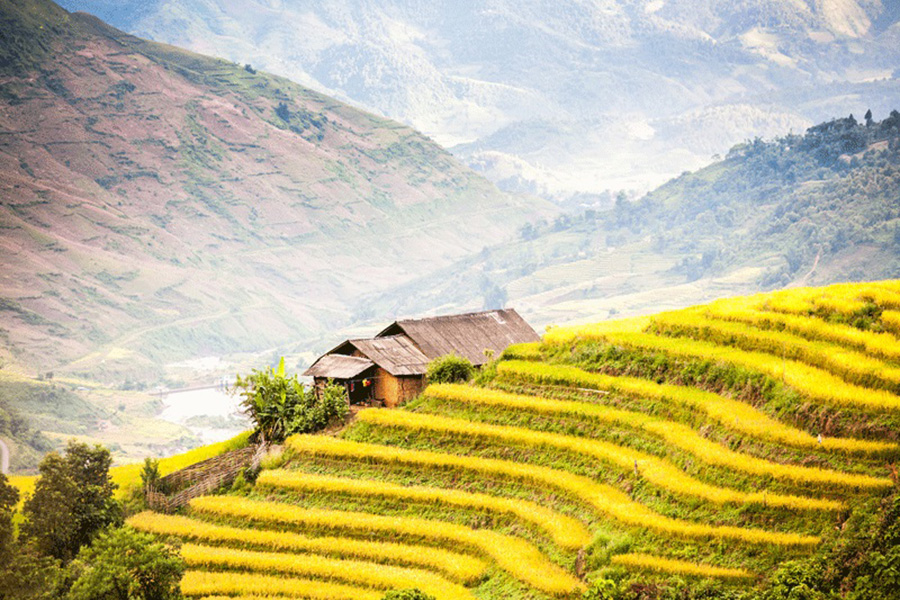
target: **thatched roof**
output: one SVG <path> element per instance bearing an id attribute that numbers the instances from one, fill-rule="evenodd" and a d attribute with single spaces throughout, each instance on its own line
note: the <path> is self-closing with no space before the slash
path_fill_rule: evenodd
<path id="1" fill-rule="evenodd" d="M 412 340 L 404 335 L 395 335 L 350 341 L 359 351 L 394 376 L 424 374 L 430 361 L 428 356 L 422 353 Z"/>
<path id="2" fill-rule="evenodd" d="M 486 363 L 485 350 L 491 350 L 496 357 L 511 344 L 539 341 L 540 337 L 514 309 L 506 309 L 473 313 L 396 321 L 373 338 L 349 340 L 341 344 L 315 362 L 303 375 L 347 379 L 357 376 L 366 368 L 361 361 L 381 367 L 394 376 L 424 375 L 431 360 L 449 354 L 455 354 L 469 360 L 476 366 Z M 362 354 L 365 358 L 349 356 L 355 353 Z"/>
<path id="3" fill-rule="evenodd" d="M 540 341 L 540 337 L 514 309 L 506 309 L 481 312 L 397 321 L 378 334 L 377 338 L 389 335 L 405 334 L 412 339 L 425 356 L 432 359 L 452 353 L 468 359 L 476 366 L 488 362 L 483 351 L 491 349 L 496 357 L 511 344 Z"/>
<path id="4" fill-rule="evenodd" d="M 365 358 L 336 354 L 326 354 L 321 357 L 303 373 L 303 375 L 323 378 L 344 379 L 350 379 L 356 377 L 375 365 L 373 361 Z"/>

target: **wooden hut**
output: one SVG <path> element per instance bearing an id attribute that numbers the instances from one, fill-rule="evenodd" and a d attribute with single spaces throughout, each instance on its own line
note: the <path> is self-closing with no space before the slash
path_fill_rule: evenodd
<path id="1" fill-rule="evenodd" d="M 382 404 L 389 407 L 394 407 L 417 395 L 424 389 L 427 366 L 433 359 L 453 353 L 469 360 L 477 367 L 488 361 L 488 355 L 497 356 L 511 344 L 539 341 L 539 336 L 513 308 L 491 311 L 396 321 L 372 338 L 347 340 L 318 359 L 303 375 L 313 377 L 318 388 L 330 379 L 346 386 L 351 404 Z"/>

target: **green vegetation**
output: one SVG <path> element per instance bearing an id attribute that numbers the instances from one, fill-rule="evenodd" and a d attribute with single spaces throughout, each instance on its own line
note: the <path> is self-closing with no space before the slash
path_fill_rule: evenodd
<path id="1" fill-rule="evenodd" d="M 46 455 L 40 464 L 40 476 L 36 484 L 34 494 L 26 500 L 23 509 L 24 521 L 21 527 L 21 535 L 24 540 L 33 544 L 41 554 L 66 562 L 74 558 L 80 549 L 91 541 L 98 530 L 121 521 L 120 509 L 113 499 L 114 484 L 108 474 L 111 461 L 109 452 L 100 446 L 90 447 L 85 444 L 70 442 L 64 455 L 53 452 Z"/>
<path id="2" fill-rule="evenodd" d="M 469 360 L 453 354 L 449 354 L 435 359 L 429 363 L 426 376 L 429 383 L 456 383 L 469 381 L 475 376 L 475 369 Z"/>
<path id="3" fill-rule="evenodd" d="M 437 600 L 434 596 L 428 595 L 416 588 L 409 588 L 411 589 L 397 590 L 392 590 L 388 592 L 383 596 L 382 600 Z"/>
<path id="4" fill-rule="evenodd" d="M 547 322 L 626 312 L 654 312 L 660 308 L 703 302 L 716 289 L 715 295 L 776 288 L 798 283 L 816 285 L 839 281 L 860 281 L 900 277 L 900 217 L 896 192 L 900 183 L 900 112 L 892 111 L 885 119 L 867 125 L 846 117 L 812 127 L 807 132 L 767 141 L 758 139 L 736 146 L 724 159 L 694 173 L 685 173 L 633 202 L 621 196 L 606 210 L 588 209 L 521 227 L 519 240 L 486 248 L 481 254 L 403 288 L 404 312 L 424 311 L 438 302 L 471 302 L 483 296 L 486 280 L 507 294 L 511 305 L 528 303 L 536 320 Z M 396 311 L 396 294 L 378 299 L 374 307 Z M 704 284 L 693 287 L 684 285 L 701 279 Z M 469 276 L 474 271 L 482 273 L 478 278 Z"/>
<path id="5" fill-rule="evenodd" d="M 71 569 L 77 575 L 68 595 L 68 600 L 177 600 L 181 598 L 179 584 L 185 568 L 183 560 L 162 544 L 156 542 L 152 536 L 123 527 L 100 533 L 91 545 L 82 549 Z"/>
<path id="6" fill-rule="evenodd" d="M 243 397 L 241 405 L 256 426 L 256 430 L 262 440 L 268 442 L 282 442 L 286 436 L 297 433 L 308 433 L 318 431 L 343 420 L 349 412 L 349 402 L 344 387 L 330 383 L 321 389 L 307 388 L 298 381 L 296 374 L 289 377 L 285 374 L 284 358 L 281 358 L 277 370 L 271 367 L 261 370 L 254 369 L 250 375 L 237 377 L 234 387 Z"/>
<path id="7" fill-rule="evenodd" d="M 43 460 L 33 494 L 25 499 L 17 536 L 12 529 L 19 493 L 0 474 L 0 599 L 7 600 L 90 600 L 176 600 L 182 597 L 178 583 L 184 570 L 183 561 L 168 548 L 147 535 L 122 526 L 122 508 L 113 497 L 115 486 L 109 473 L 110 455 L 104 448 L 71 442 L 63 456 L 52 451 Z"/>

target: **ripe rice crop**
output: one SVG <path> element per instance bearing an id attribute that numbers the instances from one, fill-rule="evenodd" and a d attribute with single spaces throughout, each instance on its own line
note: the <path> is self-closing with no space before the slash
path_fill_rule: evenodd
<path id="1" fill-rule="evenodd" d="M 851 384 L 825 371 L 794 360 L 787 360 L 769 354 L 719 346 L 708 342 L 681 338 L 675 339 L 640 333 L 611 333 L 604 337 L 609 342 L 688 358 L 726 362 L 761 372 L 775 379 L 782 379 L 785 383 L 811 399 L 839 406 L 848 406 L 879 411 L 891 411 L 900 410 L 900 396 L 881 390 L 873 390 Z"/>
<path id="2" fill-rule="evenodd" d="M 264 590 L 265 598 L 274 600 L 273 595 L 278 595 L 295 598 L 306 598 L 312 600 L 381 600 L 384 592 L 360 587 L 316 580 L 231 572 L 211 572 L 190 570 L 184 573 L 181 583 L 181 592 L 187 596 L 207 596 L 213 594 L 224 594 L 231 598 L 233 594 L 257 594 Z"/>
<path id="3" fill-rule="evenodd" d="M 613 464 L 626 471 L 639 468 L 641 476 L 652 484 L 675 493 L 697 497 L 715 503 L 732 503 L 765 504 L 799 509 L 838 510 L 844 506 L 840 502 L 789 495 L 752 493 L 707 484 L 685 473 L 677 466 L 665 460 L 652 455 L 608 442 L 514 427 L 494 425 L 433 415 L 390 410 L 366 409 L 357 414 L 357 420 L 384 426 L 401 427 L 416 431 L 426 430 L 463 436 L 477 436 L 530 445 L 544 445 L 586 455 Z M 835 473 L 860 482 L 878 481 L 873 478 Z M 709 452 L 709 448 L 694 441 L 690 447 Z M 891 485 L 890 480 L 886 480 L 886 487 Z M 809 470 L 809 476 L 816 471 Z"/>
<path id="4" fill-rule="evenodd" d="M 508 477 L 535 484 L 540 487 L 554 487 L 581 501 L 598 512 L 631 526 L 651 529 L 674 535 L 696 538 L 716 538 L 785 546 L 811 546 L 819 543 L 819 537 L 729 526 L 713 526 L 666 517 L 635 501 L 611 486 L 596 483 L 589 478 L 550 468 L 510 461 L 414 450 L 342 440 L 325 436 L 294 435 L 287 442 L 295 451 L 318 456 L 356 459 L 391 464 L 414 465 L 427 468 L 442 468 Z M 217 498 L 197 499 L 208 502 Z"/>
<path id="5" fill-rule="evenodd" d="M 502 353 L 501 357 L 505 359 L 534 360 L 540 360 L 542 357 L 540 350 L 541 346 L 540 342 L 529 342 L 510 345 Z"/>
<path id="6" fill-rule="evenodd" d="M 726 427 L 758 438 L 801 448 L 818 448 L 818 441 L 816 437 L 775 420 L 746 403 L 694 388 L 653 382 L 648 380 L 630 377 L 617 377 L 587 371 L 570 366 L 518 361 L 508 361 L 497 364 L 497 373 L 502 379 L 526 379 L 534 383 L 615 391 L 626 394 L 653 400 L 673 401 L 700 410 Z M 897 449 L 897 445 L 892 443 L 844 438 L 823 438 L 822 448 L 853 452 L 882 452 Z"/>
<path id="7" fill-rule="evenodd" d="M 752 574 L 743 569 L 726 568 L 700 564 L 639 553 L 615 554 L 611 559 L 612 564 L 669 573 L 715 578 L 736 579 L 744 579 L 753 578 Z"/>
<path id="8" fill-rule="evenodd" d="M 629 425 L 655 434 L 670 444 L 690 453 L 705 462 L 756 475 L 770 475 L 776 478 L 800 482 L 863 487 L 888 487 L 892 485 L 890 479 L 844 473 L 825 469 L 776 463 L 737 452 L 708 440 L 684 425 L 629 411 L 615 409 L 591 403 L 553 400 L 489 390 L 463 385 L 442 384 L 429 386 L 425 393 L 430 396 L 471 403 L 481 403 L 552 414 L 569 414 Z M 835 502 L 829 507 L 836 509 L 842 507 L 840 503 Z"/>
<path id="9" fill-rule="evenodd" d="M 758 351 L 796 360 L 821 368 L 850 382 L 869 387 L 885 388 L 894 391 L 900 388 L 900 369 L 875 358 L 834 344 L 818 341 L 812 341 L 781 331 L 761 330 L 746 325 L 711 319 L 692 309 L 682 311 L 662 313 L 654 317 L 655 328 L 664 334 L 689 337 L 719 344 L 733 346 L 750 351 Z"/>
<path id="10" fill-rule="evenodd" d="M 598 338 L 608 333 L 621 331 L 638 332 L 644 331 L 651 321 L 649 316 L 641 316 L 574 326 L 558 327 L 549 328 L 543 338 L 544 344 L 565 344 L 580 338 Z"/>
<path id="11" fill-rule="evenodd" d="M 252 551 L 184 543 L 179 552 L 189 567 L 224 568 L 255 572 L 276 573 L 305 576 L 328 581 L 346 582 L 366 588 L 388 589 L 417 588 L 426 593 L 449 600 L 475 600 L 475 596 L 465 588 L 429 571 L 351 560 L 338 559 L 308 554 L 303 555 Z"/>
<path id="12" fill-rule="evenodd" d="M 882 312 L 881 318 L 882 322 L 886 329 L 896 334 L 900 334 L 900 311 L 894 310 L 886 310 Z M 889 336 L 894 339 L 895 347 L 900 354 L 900 340 L 892 336 Z"/>
<path id="13" fill-rule="evenodd" d="M 377 533 L 394 536 L 407 536 L 443 543 L 468 547 L 489 558 L 515 578 L 539 590 L 556 595 L 564 595 L 582 588 L 582 584 L 567 572 L 551 562 L 536 548 L 524 540 L 485 529 L 476 530 L 460 525 L 441 521 L 409 517 L 393 517 L 354 512 L 318 509 L 305 509 L 291 504 L 263 501 L 255 501 L 243 498 L 224 496 L 197 497 L 190 502 L 191 509 L 202 513 L 280 525 L 307 526 L 343 531 L 349 531 L 368 536 Z M 330 439 L 323 436 L 299 436 L 303 438 Z"/>
<path id="14" fill-rule="evenodd" d="M 257 485 L 321 492 L 343 493 L 438 503 L 499 513 L 509 513 L 519 519 L 546 531 L 555 542 L 562 547 L 577 550 L 590 543 L 591 535 L 580 522 L 547 508 L 528 501 L 425 486 L 404 486 L 373 480 L 361 480 L 303 473 L 294 471 L 276 470 L 262 472 L 257 480 Z"/>
<path id="15" fill-rule="evenodd" d="M 814 317 L 781 313 L 765 312 L 759 309 L 762 303 L 759 295 L 743 298 L 731 298 L 714 302 L 703 308 L 708 315 L 717 319 L 745 323 L 766 329 L 787 331 L 811 340 L 820 340 L 838 344 L 895 361 L 900 359 L 900 340 L 890 334 L 858 329 L 849 325 L 829 322 Z M 886 311 L 882 315 L 882 320 L 886 326 L 891 314 L 900 314 Z"/>
<path id="16" fill-rule="evenodd" d="M 145 532 L 207 542 L 240 545 L 250 544 L 282 551 L 314 552 L 368 560 L 388 562 L 419 567 L 441 572 L 462 583 L 475 583 L 484 573 L 487 566 L 482 560 L 463 554 L 426 546 L 330 537 L 310 537 L 295 533 L 258 529 L 246 529 L 214 524 L 182 516 L 161 514 L 147 511 L 128 518 L 127 524 Z"/>

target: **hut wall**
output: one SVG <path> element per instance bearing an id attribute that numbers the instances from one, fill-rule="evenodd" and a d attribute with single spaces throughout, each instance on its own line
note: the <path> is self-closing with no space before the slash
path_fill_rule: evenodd
<path id="1" fill-rule="evenodd" d="M 424 388 L 424 376 L 405 376 L 395 377 L 382 368 L 378 368 L 375 377 L 375 398 L 383 400 L 386 407 L 393 408 L 408 400 L 413 398 L 421 392 Z"/>
<path id="2" fill-rule="evenodd" d="M 384 401 L 386 407 L 393 407 L 397 406 L 398 402 L 400 386 L 398 379 L 383 369 L 379 367 L 376 372 L 375 381 L 375 398 Z"/>
<path id="3" fill-rule="evenodd" d="M 425 379 L 424 375 L 417 375 L 413 376 L 406 376 L 398 378 L 400 385 L 398 404 L 413 399 L 423 391 L 425 387 Z"/>

